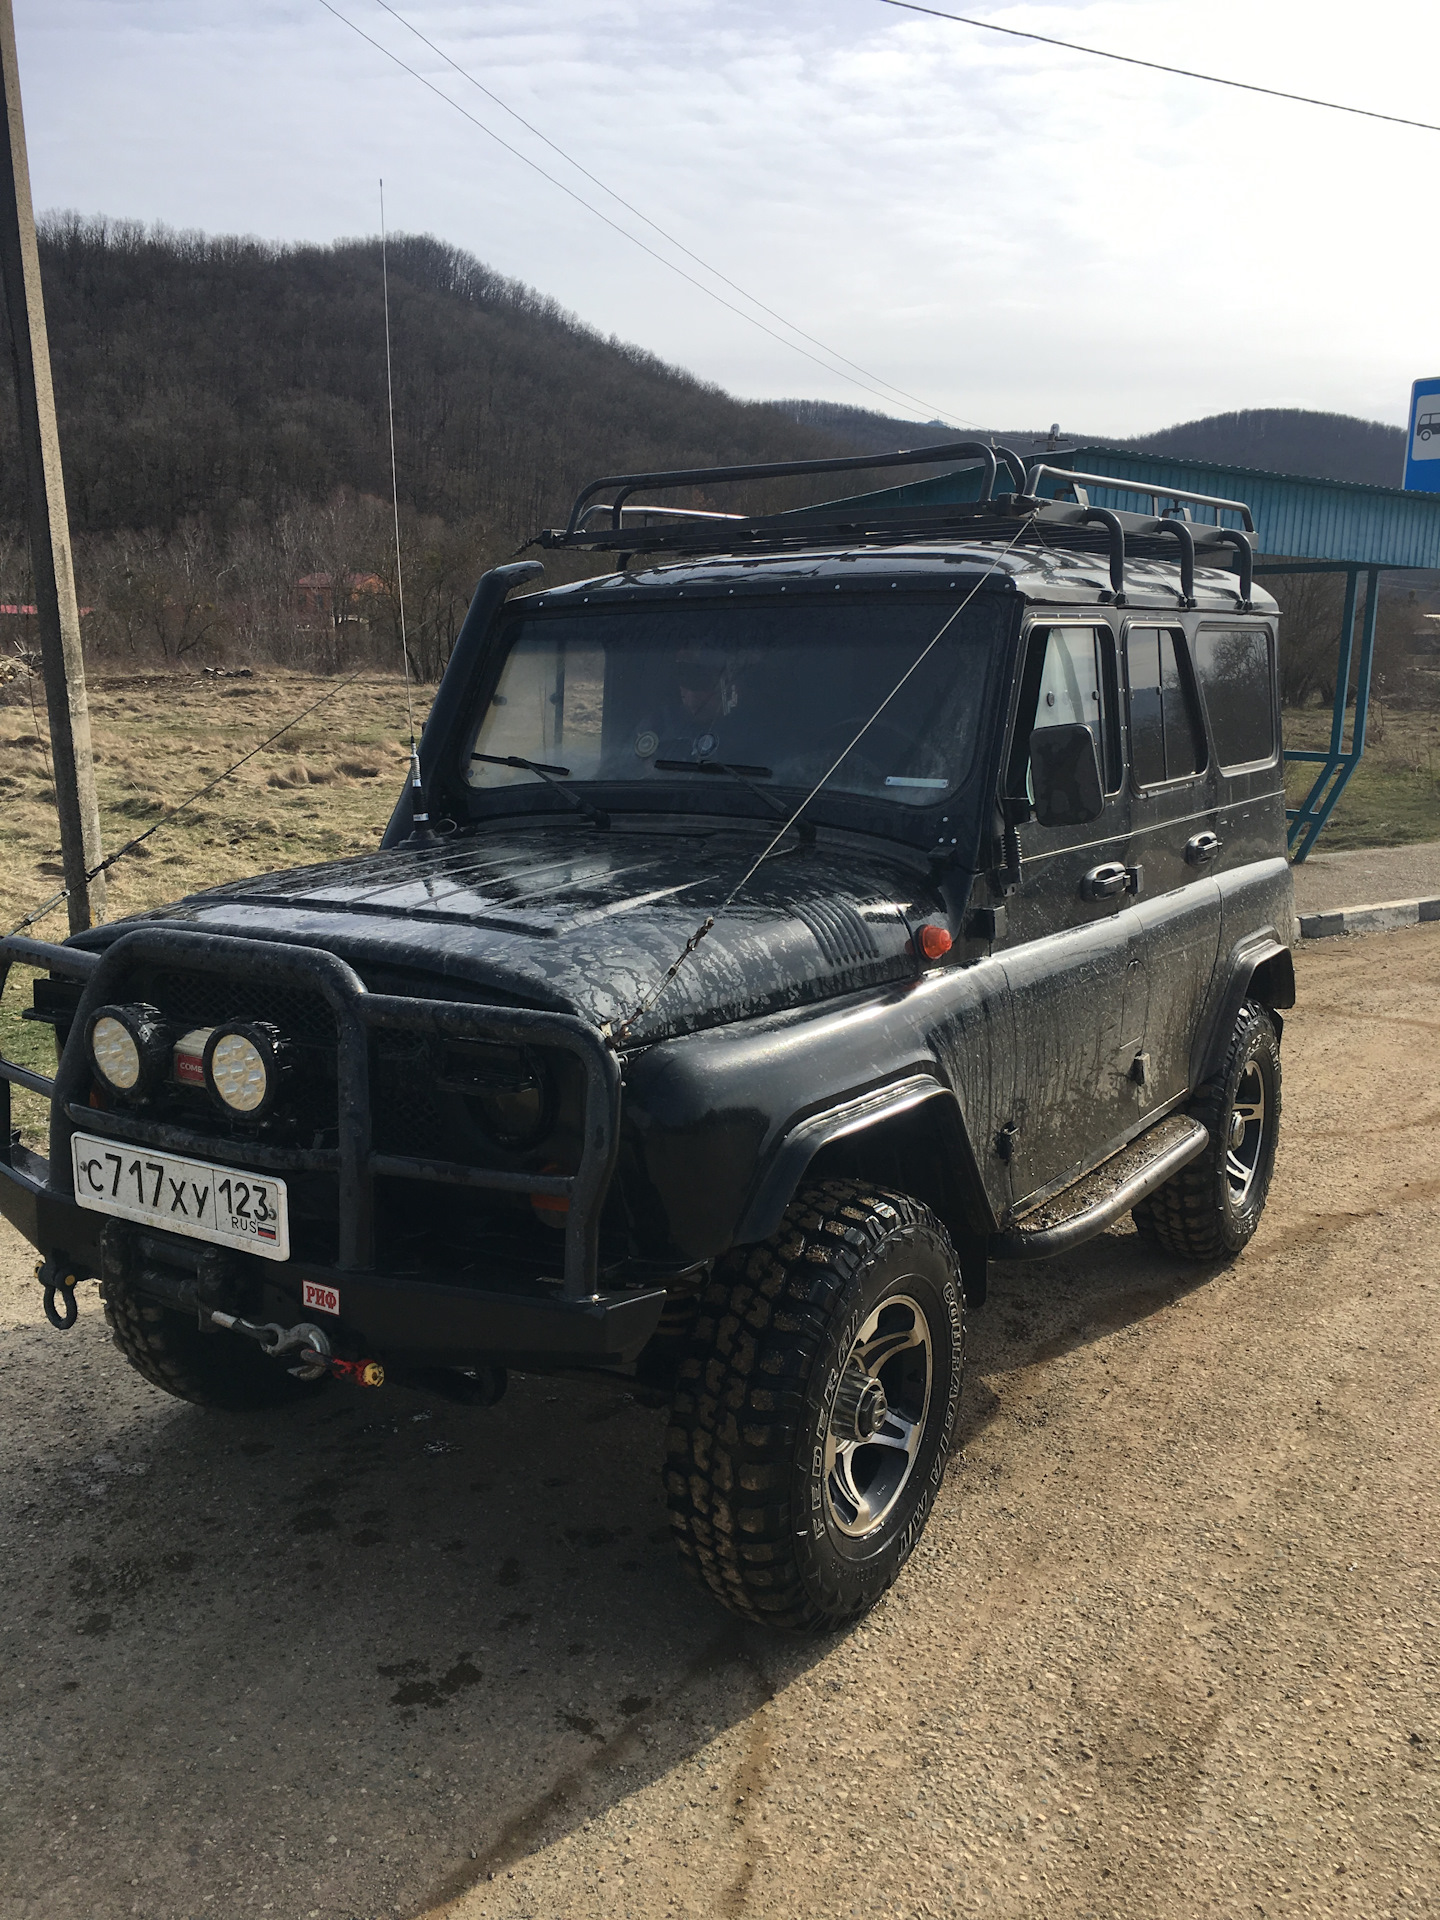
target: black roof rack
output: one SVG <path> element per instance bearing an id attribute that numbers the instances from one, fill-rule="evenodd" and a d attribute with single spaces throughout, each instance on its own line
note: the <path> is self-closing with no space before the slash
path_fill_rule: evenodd
<path id="1" fill-rule="evenodd" d="M 1246 503 L 1037 464 L 1028 470 L 1014 451 L 977 442 L 957 442 L 881 455 L 608 476 L 591 482 L 578 494 L 565 527 L 541 532 L 537 544 L 552 549 L 683 555 L 742 555 L 955 541 L 1003 541 L 1108 554 L 1113 592 L 1123 602 L 1125 556 L 1180 563 L 1182 601 L 1192 605 L 1196 552 L 1228 567 L 1230 550 L 1236 550 L 1242 605 L 1250 601 L 1254 551 L 1252 515 Z M 953 503 L 897 503 L 883 493 L 766 515 L 731 514 L 630 501 L 635 492 L 912 465 L 934 465 L 957 461 L 982 467 L 977 500 Z M 1140 514 L 1090 506 L 1086 484 L 1175 503 L 1175 512 Z M 1035 489 L 1049 478 L 1073 492 L 1073 501 L 1039 497 Z M 1193 522 L 1188 513 L 1190 503 L 1215 508 L 1216 525 Z M 1002 461 L 1015 490 L 998 495 L 993 491 Z M 1221 511 L 1241 515 L 1243 529 L 1218 526 Z"/>

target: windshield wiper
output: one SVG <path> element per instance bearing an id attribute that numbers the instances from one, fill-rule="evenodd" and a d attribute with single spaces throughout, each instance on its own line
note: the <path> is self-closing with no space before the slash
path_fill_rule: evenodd
<path id="1" fill-rule="evenodd" d="M 545 765 L 517 755 L 499 756 L 475 752 L 470 755 L 470 760 L 531 772 L 554 788 L 571 808 L 590 820 L 598 827 L 608 828 L 612 825 L 610 815 L 603 809 L 581 799 L 561 786 L 560 779 L 570 777 L 571 770 L 566 767 Z"/>
<path id="2" fill-rule="evenodd" d="M 786 808 L 756 783 L 756 778 L 773 778 L 772 770 L 768 767 L 731 764 L 703 758 L 685 760 L 657 758 L 652 764 L 657 771 L 697 772 L 727 776 L 748 787 L 777 818 L 788 819 Z M 806 820 L 795 823 L 800 838 L 808 843 L 814 842 L 815 828 Z"/>

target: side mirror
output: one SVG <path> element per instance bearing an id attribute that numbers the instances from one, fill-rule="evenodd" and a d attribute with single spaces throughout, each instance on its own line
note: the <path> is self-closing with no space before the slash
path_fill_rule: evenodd
<path id="1" fill-rule="evenodd" d="M 1035 817 L 1044 827 L 1084 826 L 1100 817 L 1104 803 L 1101 776 L 1094 738 L 1088 727 L 1078 723 L 1035 729 L 1030 736 L 1030 761 Z"/>

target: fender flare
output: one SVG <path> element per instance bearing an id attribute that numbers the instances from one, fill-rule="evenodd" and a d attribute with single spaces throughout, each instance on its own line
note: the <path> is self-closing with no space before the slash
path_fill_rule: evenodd
<path id="1" fill-rule="evenodd" d="M 978 1205 L 989 1215 L 971 1153 L 963 1117 L 954 1091 L 928 1073 L 915 1073 L 793 1121 L 767 1158 L 736 1225 L 732 1245 L 751 1245 L 769 1238 L 779 1227 L 783 1216 L 817 1154 L 837 1142 L 863 1134 L 925 1106 L 933 1106 L 935 1123 L 948 1135 L 958 1182 L 965 1191 L 968 1212 Z"/>
<path id="2" fill-rule="evenodd" d="M 1294 1006 L 1296 997 L 1293 954 L 1289 945 L 1279 939 L 1272 928 L 1248 935 L 1230 951 L 1225 989 L 1217 999 L 1215 1013 L 1192 1062 L 1191 1087 L 1197 1088 L 1219 1068 L 1245 999 L 1254 998 L 1274 1013 Z M 1284 1026 L 1277 1016 L 1277 1029 Z"/>

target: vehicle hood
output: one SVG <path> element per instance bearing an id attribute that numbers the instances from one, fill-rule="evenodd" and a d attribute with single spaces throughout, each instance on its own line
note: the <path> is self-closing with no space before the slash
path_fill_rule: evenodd
<path id="1" fill-rule="evenodd" d="M 632 1022 L 629 1038 L 651 1040 L 826 998 L 915 974 L 912 926 L 942 908 L 912 856 L 908 860 L 833 840 L 805 847 L 791 834 L 727 908 L 726 898 L 766 844 L 761 828 L 595 829 L 579 822 L 505 827 L 424 849 L 407 845 L 342 861 L 233 882 L 145 914 L 136 920 L 321 947 L 347 960 L 374 987 L 394 990 L 396 973 L 491 993 L 505 1002 L 572 1012 L 598 1025 Z M 646 1013 L 665 975 L 712 915 L 715 922 Z M 87 946 L 118 935 L 132 919 L 86 938 Z"/>

